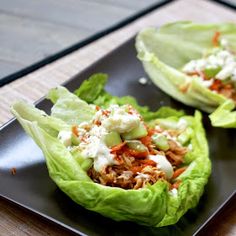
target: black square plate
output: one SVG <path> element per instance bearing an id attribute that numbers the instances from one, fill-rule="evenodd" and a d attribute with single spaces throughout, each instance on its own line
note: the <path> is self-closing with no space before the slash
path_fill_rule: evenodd
<path id="1" fill-rule="evenodd" d="M 235 169 L 236 165 L 236 133 L 234 129 L 228 129 L 212 128 L 209 124 L 207 115 L 204 115 L 204 123 L 210 147 L 210 157 L 212 161 L 213 169 L 212 174 L 206 187 L 205 192 L 196 208 L 188 211 L 176 225 L 162 228 L 161 229 L 141 226 L 134 223 L 126 222 L 116 222 L 92 212 L 88 211 L 77 205 L 58 189 L 48 175 L 43 156 L 41 151 L 25 133 L 16 120 L 12 121 L 3 127 L 0 132 L 0 196 L 12 201 L 30 210 L 79 234 L 86 235 L 192 235 L 228 200 L 230 195 L 234 192 L 236 185 L 236 173 Z M 163 105 L 167 105 L 177 108 L 185 109 L 189 113 L 193 113 L 194 110 L 181 104 L 176 102 L 156 88 L 151 82 L 145 85 L 141 85 L 137 80 L 141 77 L 146 77 L 141 64 L 136 57 L 136 52 L 134 46 L 134 39 L 131 39 L 96 63 L 92 65 L 84 71 L 73 78 L 64 85 L 73 91 L 80 85 L 83 80 L 89 77 L 92 73 L 103 72 L 109 74 L 110 78 L 107 86 L 107 90 L 114 95 L 131 95 L 135 97 L 141 105 L 147 105 L 152 109 L 156 109 Z M 44 99 L 38 103 L 37 107 L 48 112 L 51 106 L 50 102 Z M 12 175 L 10 171 L 14 166 L 17 170 L 16 175 Z"/>

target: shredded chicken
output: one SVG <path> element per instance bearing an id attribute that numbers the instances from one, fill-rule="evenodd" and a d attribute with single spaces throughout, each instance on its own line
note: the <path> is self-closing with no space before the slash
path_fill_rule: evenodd
<path id="1" fill-rule="evenodd" d="M 116 165 L 108 166 L 104 171 L 100 172 L 96 172 L 93 167 L 89 169 L 88 174 L 94 182 L 99 183 L 103 185 L 115 187 L 120 187 L 124 189 L 138 189 L 143 187 L 148 184 L 152 184 L 156 183 L 158 179 L 166 179 L 165 173 L 159 169 L 154 161 L 150 160 L 145 156 L 141 158 L 137 158 L 130 156 L 125 152 L 126 146 L 123 144 L 122 148 L 117 151 L 116 156 L 116 160 L 120 164 Z M 169 140 L 170 149 L 165 152 L 156 150 L 159 155 L 165 155 L 174 167 L 182 163 L 184 156 L 187 152 L 187 148 L 179 146 L 175 141 Z"/>
<path id="2" fill-rule="evenodd" d="M 170 146 L 169 151 L 168 149 L 166 153 L 165 153 L 168 159 L 172 164 L 173 165 L 178 165 L 182 163 L 183 163 L 185 153 L 186 154 L 188 150 L 186 147 L 179 146 L 176 142 L 172 141 L 174 140 L 169 140 L 169 142 L 168 142 Z"/>
<path id="3" fill-rule="evenodd" d="M 128 157 L 122 154 L 122 164 L 118 165 L 109 166 L 102 172 L 96 172 L 93 167 L 89 169 L 88 174 L 93 180 L 95 182 L 108 186 L 116 187 L 120 187 L 126 189 L 136 189 L 144 187 L 147 184 L 153 184 L 159 179 L 165 179 L 165 173 L 157 168 L 155 163 L 150 160 L 141 159 L 136 161 L 133 157 Z"/>

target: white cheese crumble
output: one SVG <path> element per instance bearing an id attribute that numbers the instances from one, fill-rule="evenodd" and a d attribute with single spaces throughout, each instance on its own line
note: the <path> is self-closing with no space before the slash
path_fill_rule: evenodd
<path id="1" fill-rule="evenodd" d="M 168 192 L 172 195 L 172 196 L 177 197 L 178 193 L 178 190 L 175 188 L 174 188 Z"/>
<path id="2" fill-rule="evenodd" d="M 81 154 L 86 158 L 90 158 L 94 159 L 94 169 L 99 172 L 103 171 L 106 166 L 116 164 L 116 163 L 114 159 L 114 155 L 110 153 L 110 149 L 105 145 L 101 139 L 95 136 L 90 136 L 90 137 L 86 139 L 86 142 L 82 142 L 79 144 L 79 148 L 81 148 L 82 152 Z"/>
<path id="3" fill-rule="evenodd" d="M 217 72 L 216 78 L 222 80 L 224 80 L 231 76 L 236 68 L 236 62 L 232 62 L 224 66 L 220 72 L 218 74 Z"/>
<path id="4" fill-rule="evenodd" d="M 60 142 L 62 142 L 66 147 L 71 146 L 72 131 L 71 133 L 71 131 L 67 131 L 63 130 L 61 131 L 60 131 L 58 135 L 58 140 L 59 138 Z"/>
<path id="5" fill-rule="evenodd" d="M 212 50 L 212 54 L 205 57 L 201 59 L 196 60 L 192 60 L 183 67 L 183 72 L 191 74 L 196 72 L 200 74 L 206 69 L 219 69 L 220 71 L 216 74 L 215 78 L 220 80 L 224 80 L 228 78 L 230 78 L 234 80 L 236 80 L 236 59 L 234 54 L 227 50 L 228 46 L 228 41 L 225 39 L 221 39 L 220 43 L 221 47 L 222 48 L 216 48 Z M 206 81 L 201 81 L 204 86 L 209 87 L 212 85 L 212 82 L 206 83 Z"/>
<path id="6" fill-rule="evenodd" d="M 147 78 L 143 77 L 139 78 L 139 83 L 143 85 L 146 85 L 148 81 Z"/>
<path id="7" fill-rule="evenodd" d="M 121 133 L 129 132 L 130 131 L 135 128 L 139 126 L 140 122 L 140 116 L 139 118 L 138 114 L 130 114 L 127 112 L 128 106 L 123 106 L 119 107 L 118 105 L 114 105 L 110 107 L 111 111 L 111 114 L 107 118 L 102 121 L 102 125 L 108 130 L 111 131 L 115 131 Z"/>
<path id="8" fill-rule="evenodd" d="M 213 84 L 214 80 L 212 79 L 208 80 L 204 80 L 201 78 L 200 77 L 200 81 L 203 86 L 208 88 Z"/>
<path id="9" fill-rule="evenodd" d="M 188 150 L 191 151 L 193 150 L 193 147 L 191 143 L 188 145 Z"/>
<path id="10" fill-rule="evenodd" d="M 157 163 L 157 168 L 158 168 L 164 172 L 165 172 L 167 179 L 169 179 L 173 176 L 174 170 L 173 172 L 173 168 L 171 164 L 164 155 L 149 155 L 149 159 L 152 160 Z"/>

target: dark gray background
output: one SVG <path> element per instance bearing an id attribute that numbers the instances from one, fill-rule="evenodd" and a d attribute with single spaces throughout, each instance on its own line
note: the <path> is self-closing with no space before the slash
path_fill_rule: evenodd
<path id="1" fill-rule="evenodd" d="M 161 1 L 162 0 L 70 0 L 42 0 L 38 1 L 26 0 L 0 0 L 0 79 L 21 69 L 47 57 L 74 44 L 111 26 Z"/>

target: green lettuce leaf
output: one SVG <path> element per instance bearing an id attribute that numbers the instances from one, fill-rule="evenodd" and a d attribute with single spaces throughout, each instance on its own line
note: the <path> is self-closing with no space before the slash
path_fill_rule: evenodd
<path id="1" fill-rule="evenodd" d="M 190 142 L 193 151 L 189 151 L 186 161 L 190 164 L 186 171 L 177 178 L 182 180 L 176 195 L 169 191 L 169 186 L 167 182 L 162 180 L 157 181 L 154 185 L 149 185 L 144 188 L 136 190 L 126 190 L 115 187 L 104 186 L 93 182 L 88 176 L 84 167 L 84 163 L 60 142 L 57 136 L 59 130 L 70 129 L 73 124 L 87 119 L 91 119 L 91 106 L 64 88 L 60 87 L 50 91 L 48 97 L 55 103 L 53 107 L 51 116 L 28 104 L 19 102 L 13 105 L 11 110 L 27 133 L 31 136 L 42 150 L 45 157 L 50 176 L 60 189 L 64 192 L 77 203 L 86 208 L 118 221 L 133 221 L 145 225 L 158 227 L 176 223 L 181 216 L 190 208 L 194 207 L 198 202 L 208 178 L 211 169 L 211 165 L 208 156 L 208 148 L 204 130 L 201 123 L 201 114 L 197 111 L 194 116 L 185 116 L 181 113 L 169 108 L 163 108 L 159 112 L 152 112 L 157 116 L 162 119 L 170 120 L 184 118 L 193 130 Z M 123 101 L 110 95 L 111 99 Z M 84 114 L 85 111 L 90 113 L 90 115 Z M 146 114 L 150 112 L 146 107 Z M 99 105 L 108 105 L 104 103 Z M 78 120 L 75 116 L 79 116 Z"/>
<path id="2" fill-rule="evenodd" d="M 190 77 L 180 71 L 180 70 L 185 64 L 191 60 L 201 58 L 203 53 L 213 48 L 212 42 L 212 38 L 215 32 L 219 31 L 224 38 L 230 42 L 230 47 L 236 50 L 236 25 L 231 23 L 219 24 L 207 24 L 205 25 L 188 22 L 178 22 L 176 23 L 168 24 L 158 29 L 154 28 L 149 28 L 145 29 L 139 33 L 136 39 L 136 48 L 138 52 L 138 57 L 142 62 L 145 70 L 155 84 L 156 85 L 169 95 L 184 104 L 198 108 L 209 113 L 213 112 L 217 107 L 224 103 L 228 99 L 222 95 L 213 92 L 202 85 L 197 78 Z M 223 122 L 221 122 L 222 127 L 236 127 L 231 125 L 227 125 L 227 119 Z M 235 116 L 234 112 L 232 116 Z"/>
<path id="3" fill-rule="evenodd" d="M 101 73 L 97 73 L 93 75 L 89 78 L 90 79 L 84 81 L 82 85 L 76 90 L 75 89 L 74 93 L 83 100 L 89 103 L 92 103 L 103 91 L 104 93 L 104 87 L 107 82 L 108 76 L 107 74 Z"/>
<path id="4" fill-rule="evenodd" d="M 51 89 L 47 96 L 47 98 L 51 100 L 54 104 L 54 105 L 51 110 L 51 116 L 54 117 L 58 118 L 64 121 L 69 124 L 73 125 L 74 124 L 79 124 L 82 122 L 87 121 L 91 119 L 95 113 L 94 109 L 88 105 L 85 101 L 82 100 L 72 93 L 71 93 L 65 88 L 60 86 L 54 89 Z"/>
<path id="5" fill-rule="evenodd" d="M 145 121 L 148 121 L 157 118 L 163 118 L 167 117 L 172 116 L 180 117 L 184 115 L 184 111 L 178 111 L 169 107 L 162 107 L 158 110 L 153 112 L 146 106 L 140 106 L 137 102 L 135 98 L 130 96 L 125 96 L 121 97 L 113 96 L 107 92 L 105 90 L 105 86 L 107 81 L 108 75 L 99 73 L 99 74 L 92 75 L 89 79 L 84 81 L 78 89 L 73 92 L 81 99 L 89 103 L 100 106 L 105 108 L 110 106 L 111 104 L 115 104 L 122 105 L 129 104 L 132 106 L 141 114 Z M 102 82 L 98 87 L 97 80 L 97 79 Z M 51 98 L 52 102 L 54 102 L 53 98 L 52 100 Z M 97 90 L 95 89 L 98 88 Z"/>
<path id="6" fill-rule="evenodd" d="M 227 100 L 221 105 L 209 116 L 211 121 L 212 125 L 216 127 L 233 128 L 235 128 L 236 126 L 236 111 L 232 111 L 235 109 L 235 105 L 233 101 L 229 100 Z"/>

